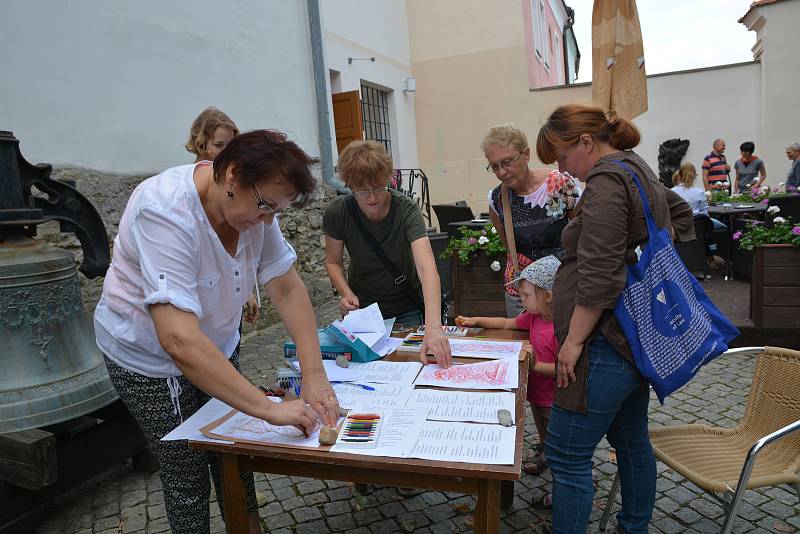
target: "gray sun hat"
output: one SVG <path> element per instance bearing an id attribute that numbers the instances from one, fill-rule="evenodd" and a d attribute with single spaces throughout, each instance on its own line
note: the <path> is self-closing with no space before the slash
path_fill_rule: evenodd
<path id="1" fill-rule="evenodd" d="M 555 256 L 550 255 L 539 259 L 530 264 L 521 272 L 519 276 L 505 285 L 517 284 L 520 280 L 525 280 L 539 287 L 548 291 L 552 291 L 556 273 L 561 263 Z"/>

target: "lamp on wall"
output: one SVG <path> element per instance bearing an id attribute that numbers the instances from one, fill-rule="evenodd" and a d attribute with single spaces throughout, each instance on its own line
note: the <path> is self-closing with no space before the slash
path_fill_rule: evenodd
<path id="1" fill-rule="evenodd" d="M 416 91 L 416 79 L 413 77 L 409 77 L 405 79 L 403 92 L 406 93 L 412 93 Z"/>
<path id="2" fill-rule="evenodd" d="M 347 60 L 348 60 L 348 64 L 352 64 L 354 60 L 355 61 L 366 61 L 375 62 L 375 57 L 363 58 L 358 58 L 348 57 Z"/>

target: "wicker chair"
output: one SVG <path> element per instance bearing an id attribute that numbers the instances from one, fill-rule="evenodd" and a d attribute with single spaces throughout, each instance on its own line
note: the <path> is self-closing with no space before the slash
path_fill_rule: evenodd
<path id="1" fill-rule="evenodd" d="M 655 456 L 665 464 L 708 493 L 722 504 L 728 511 L 720 533 L 728 534 L 732 529 L 745 490 L 780 484 L 793 484 L 800 495 L 800 352 L 783 348 L 766 347 L 758 348 L 732 349 L 728 354 L 757 353 L 757 363 L 745 413 L 737 426 L 729 429 L 698 424 L 651 428 L 649 433 Z M 614 480 L 599 528 L 605 530 L 613 503 L 619 488 L 618 474 Z"/>

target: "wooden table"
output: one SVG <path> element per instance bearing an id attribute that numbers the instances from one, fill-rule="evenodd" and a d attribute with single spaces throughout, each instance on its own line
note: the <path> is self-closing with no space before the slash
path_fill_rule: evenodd
<path id="1" fill-rule="evenodd" d="M 728 230 L 728 240 L 726 256 L 726 271 L 725 280 L 733 280 L 732 253 L 733 245 L 734 245 L 732 237 L 734 232 L 733 221 L 735 216 L 751 213 L 760 214 L 767 210 L 767 205 L 762 203 L 730 203 L 728 204 L 714 205 L 708 207 L 708 213 L 710 217 L 721 218 L 725 218 Z"/>
<path id="2" fill-rule="evenodd" d="M 519 480 L 521 470 L 528 371 L 530 354 L 526 353 L 519 365 L 519 386 L 516 392 L 516 432 L 514 465 L 495 465 L 356 455 L 287 447 L 233 443 L 228 444 L 189 441 L 190 447 L 221 453 L 222 457 L 226 531 L 230 534 L 248 534 L 248 522 L 244 488 L 239 474 L 243 472 L 259 472 L 389 486 L 408 487 L 477 495 L 477 504 L 474 515 L 474 532 L 479 533 L 500 533 L 501 484 L 509 501 L 513 496 L 513 481 Z M 486 338 L 512 340 L 528 340 L 527 332 L 486 329 L 480 334 Z M 415 361 L 418 357 L 417 353 L 395 352 L 385 359 L 393 361 Z M 474 362 L 482 360 L 455 358 L 456 361 Z"/>

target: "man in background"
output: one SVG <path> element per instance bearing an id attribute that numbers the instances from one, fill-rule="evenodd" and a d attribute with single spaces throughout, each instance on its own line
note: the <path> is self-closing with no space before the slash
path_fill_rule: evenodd
<path id="1" fill-rule="evenodd" d="M 730 167 L 727 162 L 724 153 L 726 146 L 724 139 L 716 139 L 713 144 L 711 153 L 704 157 L 702 167 L 704 186 L 707 191 L 728 190 L 730 183 L 729 177 L 730 173 Z"/>

